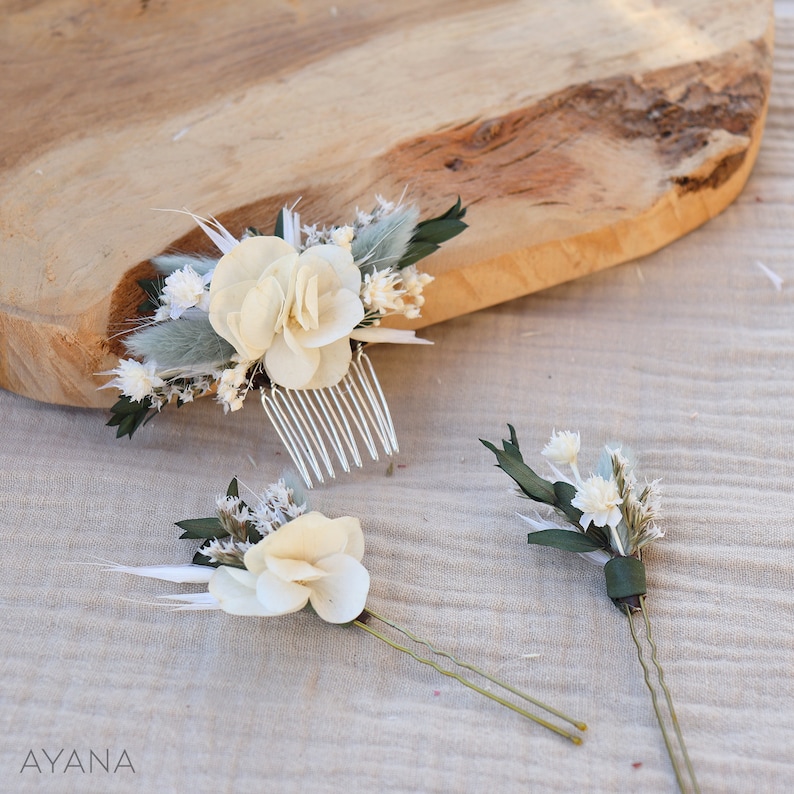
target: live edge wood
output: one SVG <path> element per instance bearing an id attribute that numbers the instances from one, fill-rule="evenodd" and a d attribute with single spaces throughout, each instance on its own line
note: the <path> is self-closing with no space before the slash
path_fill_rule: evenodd
<path id="1" fill-rule="evenodd" d="M 250 224 L 269 227 L 279 207 L 300 197 L 303 217 L 323 222 L 346 219 L 357 205 L 368 208 L 375 193 L 398 198 L 404 191 L 428 213 L 447 208 L 459 193 L 469 208 L 470 229 L 423 264 L 435 275 L 419 327 L 526 294 L 649 253 L 685 234 L 723 210 L 741 191 L 757 154 L 769 95 L 773 32 L 772 0 L 599 0 L 513 1 L 435 0 L 305 2 L 121 0 L 43 0 L 33 3 L 0 0 L 2 130 L 0 134 L 0 386 L 41 401 L 101 407 L 114 399 L 95 374 L 113 367 L 120 348 L 115 338 L 141 298 L 134 280 L 149 273 L 148 258 L 167 250 L 212 250 L 187 217 L 151 208 L 183 208 L 214 215 L 235 232 Z"/>

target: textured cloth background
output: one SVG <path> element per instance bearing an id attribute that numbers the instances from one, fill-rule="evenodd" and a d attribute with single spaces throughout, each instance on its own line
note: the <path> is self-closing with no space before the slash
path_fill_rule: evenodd
<path id="1" fill-rule="evenodd" d="M 649 604 L 663 664 L 703 792 L 786 792 L 794 785 L 792 546 L 794 405 L 794 262 L 791 255 L 794 221 L 794 3 L 779 3 L 775 81 L 764 144 L 754 173 L 742 197 L 715 221 L 652 257 L 426 330 L 435 346 L 419 349 L 385 346 L 371 353 L 391 405 L 402 448 L 391 477 L 382 461 L 311 493 L 312 506 L 330 515 L 356 514 L 365 529 L 372 607 L 590 724 L 583 746 L 577 748 L 356 630 L 329 626 L 307 613 L 257 621 L 218 613 L 174 613 L 153 604 L 160 595 L 197 589 L 106 572 L 94 564 L 102 558 L 132 565 L 186 561 L 194 545 L 177 539 L 176 520 L 206 515 L 233 474 L 257 491 L 278 477 L 286 460 L 255 401 L 227 418 L 211 400 L 158 417 L 130 441 L 116 441 L 101 412 L 47 406 L 0 391 L 0 519 L 2 558 L 0 791 L 19 792 L 508 792 L 670 792 L 676 788 L 625 620 L 606 598 L 601 571 L 578 557 L 529 546 L 507 479 L 477 438 L 501 439 L 507 420 L 515 424 L 528 461 L 542 467 L 539 451 L 553 427 L 581 431 L 585 470 L 606 441 L 620 439 L 640 453 L 640 475 L 664 478 L 666 537 L 648 552 Z M 87 771 L 90 750 L 115 764 L 124 751 L 135 769 Z M 756 265 L 758 259 L 787 280 L 780 292 Z M 63 766 L 75 749 L 87 772 Z M 43 772 L 22 768 L 32 748 Z M 65 749 L 52 773 L 42 751 L 52 756 Z"/>

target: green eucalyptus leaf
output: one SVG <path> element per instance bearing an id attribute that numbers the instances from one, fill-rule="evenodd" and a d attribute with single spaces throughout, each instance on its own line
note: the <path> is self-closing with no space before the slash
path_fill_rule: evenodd
<path id="1" fill-rule="evenodd" d="M 506 449 L 500 450 L 490 442 L 480 439 L 483 444 L 494 453 L 498 461 L 497 465 L 515 481 L 524 494 L 536 501 L 547 504 L 554 505 L 557 498 L 552 484 L 540 477 L 529 467 L 525 464 L 517 447 L 508 442 L 504 442 Z"/>
<path id="2" fill-rule="evenodd" d="M 425 225 L 421 223 L 417 225 L 417 229 L 421 234 L 421 241 L 427 243 L 439 245 L 460 234 L 468 225 L 456 219 L 451 219 L 439 218 Z"/>
<path id="3" fill-rule="evenodd" d="M 591 523 L 584 534 L 600 544 L 603 549 L 610 549 L 610 536 L 607 527 L 598 527 Z"/>
<path id="4" fill-rule="evenodd" d="M 503 440 L 502 443 L 504 451 L 514 456 L 523 462 L 523 455 L 521 454 L 519 446 L 515 444 L 511 441 Z"/>
<path id="5" fill-rule="evenodd" d="M 116 437 L 120 438 L 127 435 L 131 438 L 135 431 L 146 419 L 151 409 L 151 405 L 147 399 L 137 402 L 126 396 L 122 396 L 111 409 L 111 417 L 105 425 L 117 428 Z"/>
<path id="6" fill-rule="evenodd" d="M 644 595 L 647 591 L 646 577 L 644 564 L 637 558 L 620 556 L 612 559 L 606 563 L 604 570 L 606 581 L 607 593 L 611 599 L 615 600 L 629 598 L 633 596 Z"/>
<path id="7" fill-rule="evenodd" d="M 455 237 L 468 227 L 462 220 L 466 213 L 466 209 L 461 207 L 461 200 L 459 196 L 456 203 L 440 216 L 419 222 L 415 228 L 405 252 L 397 264 L 399 269 L 412 265 L 438 250 L 441 244 Z"/>
<path id="8" fill-rule="evenodd" d="M 216 568 L 220 566 L 220 563 L 215 561 L 211 560 L 200 551 L 202 550 L 197 550 L 192 559 L 193 564 Z M 204 548 L 203 544 L 201 548 Z"/>
<path id="9" fill-rule="evenodd" d="M 140 412 L 142 413 L 129 417 L 117 428 L 117 438 L 120 438 L 126 435 L 131 438 L 136 430 L 147 420 L 147 413 Z M 121 427 L 130 419 L 132 420 L 127 427 Z"/>
<path id="10" fill-rule="evenodd" d="M 557 500 L 555 505 L 573 524 L 578 525 L 583 514 L 578 508 L 573 507 L 571 503 L 576 493 L 576 489 L 572 484 L 562 481 L 554 482 L 554 489 Z"/>
<path id="11" fill-rule="evenodd" d="M 579 532 L 560 529 L 549 529 L 528 533 L 528 543 L 536 545 L 549 546 L 562 550 L 580 553 L 595 551 L 602 548 L 596 541 Z"/>
<path id="12" fill-rule="evenodd" d="M 136 428 L 135 415 L 125 415 L 118 424 L 116 437 L 120 438 L 127 435 L 131 438 Z"/>
<path id="13" fill-rule="evenodd" d="M 418 241 L 412 241 L 408 246 L 405 253 L 398 263 L 397 267 L 401 269 L 414 264 L 438 250 L 439 246 L 435 244 Z"/>
<path id="14" fill-rule="evenodd" d="M 148 410 L 150 406 L 147 400 L 141 401 L 135 401 L 127 396 L 123 396 L 112 406 L 111 411 L 114 415 L 118 415 L 122 416 L 130 414 L 135 414 L 142 410 Z"/>
<path id="15" fill-rule="evenodd" d="M 451 220 L 461 220 L 466 215 L 467 209 L 462 207 L 461 197 L 458 195 L 456 203 L 441 215 L 434 218 L 423 221 L 418 224 L 418 228 L 429 226 L 439 221 Z"/>
<path id="16" fill-rule="evenodd" d="M 274 230 L 274 236 L 284 239 L 284 235 L 285 217 L 286 212 L 283 208 L 278 214 Z"/>
<path id="17" fill-rule="evenodd" d="M 210 539 L 226 537 L 230 534 L 223 527 L 220 521 L 217 517 L 209 517 L 211 518 L 190 519 L 176 522 L 176 526 L 185 531 L 179 539 Z"/>
<path id="18" fill-rule="evenodd" d="M 229 497 L 239 498 L 239 494 L 238 481 L 237 477 L 235 476 L 230 483 L 227 489 L 226 496 Z"/>

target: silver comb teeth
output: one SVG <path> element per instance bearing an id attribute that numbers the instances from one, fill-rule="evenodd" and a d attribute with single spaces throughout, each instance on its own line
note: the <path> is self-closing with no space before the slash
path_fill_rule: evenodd
<path id="1" fill-rule="evenodd" d="M 379 460 L 379 447 L 388 457 L 400 451 L 386 400 L 370 359 L 359 345 L 354 352 L 350 368 L 343 380 L 334 386 L 320 389 L 295 390 L 272 386 L 261 390 L 262 405 L 307 486 L 313 487 L 313 478 L 321 483 L 336 476 L 333 461 L 334 456 L 344 472 L 350 472 L 352 464 L 360 468 L 363 463 L 357 440 L 361 441 L 373 462 Z"/>

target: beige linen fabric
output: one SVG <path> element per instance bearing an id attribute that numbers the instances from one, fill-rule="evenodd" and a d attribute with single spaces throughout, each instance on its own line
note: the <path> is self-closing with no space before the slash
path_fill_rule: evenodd
<path id="1" fill-rule="evenodd" d="M 0 391 L 0 526 L 2 530 L 2 662 L 0 790 L 19 792 L 458 792 L 670 792 L 676 789 L 625 620 L 605 596 L 601 571 L 580 558 L 527 545 L 518 501 L 477 437 L 498 440 L 512 421 L 530 463 L 543 467 L 539 451 L 553 427 L 582 432 L 584 469 L 595 463 L 602 442 L 619 439 L 639 452 L 643 476 L 664 478 L 666 536 L 647 553 L 651 613 L 668 681 L 704 792 L 786 792 L 794 779 L 792 548 L 794 403 L 793 192 L 794 19 L 786 2 L 778 22 L 775 84 L 765 140 L 756 169 L 742 197 L 717 220 L 649 258 L 426 330 L 433 348 L 384 346 L 371 353 L 391 405 L 402 448 L 391 477 L 382 461 L 311 493 L 312 506 L 328 514 L 360 516 L 367 541 L 365 563 L 372 574 L 371 607 L 590 724 L 583 746 L 577 748 L 354 629 L 328 626 L 309 613 L 266 619 L 167 611 L 157 597 L 199 589 L 107 572 L 95 564 L 104 559 L 132 565 L 187 562 L 195 544 L 178 540 L 174 521 L 208 514 L 233 474 L 256 491 L 277 478 L 287 461 L 255 400 L 228 417 L 210 400 L 158 417 L 130 441 L 116 441 L 101 412 L 53 407 Z M 780 292 L 755 263 L 758 259 L 786 280 Z M 110 772 L 88 766 L 91 751 L 110 758 Z M 64 769 L 74 749 L 86 770 Z M 46 758 L 64 749 L 52 772 Z M 26 766 L 32 749 L 42 771 Z"/>

